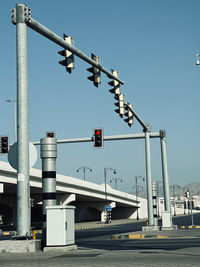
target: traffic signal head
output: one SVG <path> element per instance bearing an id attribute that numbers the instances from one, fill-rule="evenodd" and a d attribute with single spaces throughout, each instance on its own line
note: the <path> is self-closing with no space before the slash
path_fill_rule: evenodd
<path id="1" fill-rule="evenodd" d="M 0 153 L 4 154 L 7 153 L 8 153 L 9 149 L 9 136 L 1 136 L 0 139 Z"/>
<path id="2" fill-rule="evenodd" d="M 127 122 L 129 127 L 131 127 L 133 123 L 133 114 L 131 110 L 132 110 L 132 104 L 128 104 L 128 102 L 125 107 L 126 112 L 127 111 L 124 115 L 128 117 L 127 118 L 123 120 L 126 122 Z"/>
<path id="3" fill-rule="evenodd" d="M 93 140 L 93 146 L 96 148 L 103 148 L 103 129 L 101 128 L 96 128 L 94 129 Z"/>
<path id="4" fill-rule="evenodd" d="M 185 193 L 185 196 L 188 200 L 190 196 L 190 191 L 188 189 Z"/>
<path id="5" fill-rule="evenodd" d="M 63 50 L 58 52 L 59 54 L 65 57 L 65 59 L 61 61 L 59 61 L 59 65 L 60 64 L 66 67 L 66 71 L 70 73 L 71 73 L 74 68 L 74 55 L 68 50 Z M 63 36 L 65 41 L 71 45 L 73 45 L 73 38 L 68 36 L 64 34 Z"/>
<path id="6" fill-rule="evenodd" d="M 98 87 L 98 86 L 101 82 L 101 73 L 99 69 L 93 66 L 92 67 L 87 69 L 88 71 L 92 73 L 92 76 L 88 77 L 88 79 L 92 81 L 95 86 Z M 99 57 L 94 55 L 95 54 L 91 54 L 92 60 L 93 60 L 97 63 L 99 64 L 100 63 L 100 59 Z"/>
<path id="7" fill-rule="evenodd" d="M 113 88 L 108 91 L 112 93 L 116 95 L 114 96 L 116 100 L 116 96 L 117 98 L 120 94 L 120 83 L 116 80 L 113 79 L 113 80 L 107 83 L 111 86 L 113 86 Z M 118 78 L 119 76 L 117 71 L 113 70 L 111 70 L 113 75 L 114 75 Z"/>
<path id="8" fill-rule="evenodd" d="M 118 102 L 114 104 L 119 108 L 114 111 L 118 113 L 119 113 L 120 117 L 122 118 L 124 115 L 124 94 L 120 93 L 119 95 L 114 98 L 119 101 Z"/>

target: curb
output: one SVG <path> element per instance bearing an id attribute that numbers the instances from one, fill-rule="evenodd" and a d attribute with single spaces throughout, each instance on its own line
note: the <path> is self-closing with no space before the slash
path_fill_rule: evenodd
<path id="1" fill-rule="evenodd" d="M 168 236 L 162 235 L 140 234 L 120 234 L 118 235 L 112 235 L 111 238 L 113 240 L 117 240 L 130 239 L 134 240 L 139 239 L 169 239 L 167 238 L 171 239 L 172 237 L 172 239 L 176 238 L 180 239 L 185 238 L 199 238 L 199 236 Z"/>
<path id="2" fill-rule="evenodd" d="M 168 239 L 172 238 L 175 239 L 173 238 L 177 239 L 176 238 L 180 239 L 191 238 L 198 238 L 200 237 L 190 236 L 170 236 L 154 235 L 137 234 L 134 234 L 136 235 L 130 234 L 126 235 L 112 235 L 111 238 L 113 240 L 122 240 L 127 239 L 125 240 L 129 239 L 133 240 L 144 239 Z"/>
<path id="3" fill-rule="evenodd" d="M 91 225 L 85 226 L 87 225 L 83 226 L 75 226 L 75 230 L 80 230 L 89 229 L 100 228 L 114 226 L 111 224 L 99 224 L 95 225 Z"/>
<path id="4" fill-rule="evenodd" d="M 17 231 L 0 231 L 0 236 L 11 236 L 9 235 L 13 236 L 16 236 L 17 235 Z M 38 233 L 42 233 L 42 230 L 34 230 L 36 234 Z"/>
<path id="5" fill-rule="evenodd" d="M 188 226 L 179 226 L 179 229 L 200 229 L 200 225 L 190 225 Z"/>
<path id="6" fill-rule="evenodd" d="M 168 236 L 154 235 L 137 234 L 136 234 L 129 234 L 125 235 L 112 235 L 111 238 L 113 240 L 131 239 L 133 240 L 136 239 L 163 239 L 168 238 Z"/>

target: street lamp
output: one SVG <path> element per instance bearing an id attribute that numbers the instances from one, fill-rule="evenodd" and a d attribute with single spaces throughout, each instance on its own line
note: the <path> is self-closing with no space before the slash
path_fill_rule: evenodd
<path id="1" fill-rule="evenodd" d="M 81 168 L 77 169 L 77 172 L 79 172 L 79 170 L 83 170 L 84 176 L 84 182 L 85 180 L 85 173 L 86 169 L 90 170 L 91 173 L 92 171 L 93 170 L 89 167 L 82 166 L 84 167 L 79 167 Z"/>
<path id="2" fill-rule="evenodd" d="M 7 102 L 15 104 L 14 105 L 14 128 L 15 138 L 15 142 L 17 142 L 17 124 L 16 120 L 17 122 L 16 115 L 16 100 L 13 100 L 9 99 L 5 101 Z"/>
<path id="3" fill-rule="evenodd" d="M 107 171 L 113 171 L 114 174 L 116 174 L 116 169 L 114 169 L 110 167 L 106 168 L 104 168 L 104 176 L 105 190 L 105 199 L 107 199 L 107 184 L 106 186 L 107 178 L 107 174 L 106 176 Z"/>
<path id="4" fill-rule="evenodd" d="M 109 181 L 112 183 L 112 181 L 115 181 L 115 188 L 117 191 L 117 183 L 118 181 L 122 182 L 122 179 L 120 178 L 113 178 Z"/>
<path id="5" fill-rule="evenodd" d="M 136 190 L 136 201 L 138 202 L 139 189 L 140 185 L 138 185 L 138 179 L 142 179 L 142 181 L 145 181 L 145 178 L 142 176 L 135 176 L 135 185 L 136 183 L 135 187 L 132 188 Z M 139 212 L 137 207 L 137 220 L 139 220 Z M 143 187 L 142 188 L 143 190 Z"/>

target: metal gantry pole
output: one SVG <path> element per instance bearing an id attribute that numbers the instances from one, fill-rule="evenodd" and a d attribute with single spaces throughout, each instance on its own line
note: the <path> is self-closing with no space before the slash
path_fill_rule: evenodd
<path id="1" fill-rule="evenodd" d="M 153 209 L 152 192 L 152 185 L 151 168 L 150 151 L 150 134 L 147 130 L 145 133 L 145 149 L 146 167 L 146 178 L 147 192 L 148 216 L 149 225 L 152 226 L 154 225 L 153 214 Z"/>
<path id="2" fill-rule="evenodd" d="M 17 54 L 17 131 L 18 153 L 17 184 L 17 232 L 18 236 L 29 236 L 30 234 L 31 217 L 30 212 L 30 195 L 29 172 L 29 141 L 28 118 L 28 85 L 27 62 L 27 32 L 25 20 L 25 5 L 19 3 L 16 7 L 16 22 Z"/>
<path id="3" fill-rule="evenodd" d="M 46 240 L 46 207 L 48 206 L 52 206 L 56 205 L 56 168 L 57 148 L 57 142 L 56 138 L 42 138 L 41 141 L 41 146 L 42 170 L 42 180 L 43 198 L 42 205 L 43 225 L 43 237 L 44 243 Z"/>
<path id="4" fill-rule="evenodd" d="M 171 214 L 171 209 L 170 192 L 169 183 L 168 170 L 167 161 L 166 144 L 166 131 L 164 130 L 160 130 L 160 134 L 161 152 L 162 169 L 163 181 L 163 189 L 164 197 L 165 211 L 169 211 Z"/>
<path id="5" fill-rule="evenodd" d="M 138 203 L 138 189 L 137 180 L 137 176 L 135 177 L 136 183 L 136 200 Z M 137 206 L 137 220 L 139 220 L 139 209 Z"/>
<path id="6" fill-rule="evenodd" d="M 145 137 L 145 133 L 141 133 L 137 134 L 128 134 L 122 135 L 104 136 L 103 139 L 105 141 L 111 141 L 122 140 L 139 139 L 144 139 Z M 93 137 L 85 137 L 83 138 L 77 138 L 67 139 L 57 140 L 57 144 L 71 143 L 88 142 L 93 142 Z M 150 139 L 151 138 L 160 138 L 160 133 L 158 132 L 149 132 Z M 31 142 L 35 145 L 40 145 L 40 142 Z"/>

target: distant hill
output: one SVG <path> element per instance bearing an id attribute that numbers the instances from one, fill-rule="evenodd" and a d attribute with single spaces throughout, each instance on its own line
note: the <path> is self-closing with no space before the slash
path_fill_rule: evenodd
<path id="1" fill-rule="evenodd" d="M 170 186 L 170 195 L 173 196 L 173 190 L 175 196 L 179 196 L 184 195 L 185 191 L 188 189 L 192 190 L 191 195 L 200 195 L 200 183 L 191 183 L 183 187 L 176 185 L 175 184 L 173 189 L 173 186 Z M 139 196 L 143 198 L 147 198 L 147 195 L 146 188 L 144 189 L 139 191 Z M 163 196 L 163 189 L 161 184 L 159 184 L 159 191 L 158 195 L 161 196 Z M 135 196 L 135 191 L 133 191 L 129 194 L 134 194 Z"/>

